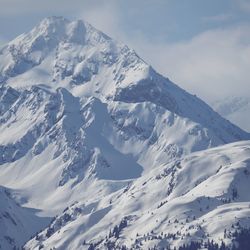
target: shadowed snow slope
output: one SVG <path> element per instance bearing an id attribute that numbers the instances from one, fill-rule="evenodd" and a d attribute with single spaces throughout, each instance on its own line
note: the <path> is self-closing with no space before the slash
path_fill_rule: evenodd
<path id="1" fill-rule="evenodd" d="M 1 203 L 0 210 L 0 249 L 11 249 L 15 246 L 23 245 L 28 238 L 35 232 L 40 230 L 48 224 L 50 220 L 46 218 L 39 217 L 35 215 L 38 211 L 34 209 L 27 208 L 23 208 L 15 202 L 11 195 L 11 191 L 0 186 L 0 199 Z"/>
<path id="2" fill-rule="evenodd" d="M 209 203 L 209 210 L 201 216 L 199 212 L 193 212 L 202 220 L 194 220 L 195 225 L 202 226 L 203 217 L 210 218 L 213 214 L 230 213 L 235 204 L 228 203 L 229 209 L 222 207 L 222 202 L 232 198 L 235 182 L 240 176 L 240 169 L 248 165 L 244 152 L 248 150 L 248 143 L 231 144 L 222 148 L 214 149 L 187 156 L 191 153 L 233 142 L 250 139 L 249 134 L 224 119 L 201 100 L 185 91 L 156 72 L 133 51 L 126 46 L 113 40 L 84 21 L 71 22 L 61 17 L 53 17 L 45 19 L 30 32 L 19 36 L 0 50 L 0 184 L 9 189 L 12 200 L 20 205 L 20 211 L 25 207 L 29 207 L 30 215 L 39 227 L 32 227 L 24 233 L 12 232 L 13 244 L 19 247 L 41 228 L 45 227 L 41 218 L 57 216 L 50 226 L 25 245 L 29 250 L 44 244 L 49 248 L 55 246 L 61 249 L 79 249 L 85 239 L 93 243 L 103 239 L 108 230 L 121 222 L 120 232 L 128 222 L 132 226 L 125 230 L 123 240 L 111 244 L 133 246 L 135 238 L 134 232 L 143 233 L 149 230 L 165 230 L 162 213 L 171 214 L 170 210 L 174 208 L 178 221 L 184 211 L 197 208 L 196 204 L 208 189 L 206 185 L 212 185 Z M 230 162 L 231 152 L 237 154 L 239 165 L 227 168 L 225 164 Z M 208 231 L 217 239 L 221 229 L 207 224 Z M 238 202 L 248 201 L 247 192 L 244 196 L 237 196 Z M 242 182 L 242 189 L 237 190 L 238 194 L 247 186 L 247 182 Z M 193 230 L 193 237 L 200 237 L 200 232 Z M 168 201 L 167 205 L 155 210 L 158 205 Z M 1 231 L 5 246 L 9 244 Z M 219 161 L 223 167 L 216 173 Z M 219 199 L 216 192 L 225 192 Z M 148 226 L 139 231 L 147 221 Z M 240 203 L 244 211 L 246 203 Z M 178 240 L 174 241 L 170 244 L 178 244 Z M 0 196 L 2 202 L 5 196 Z M 185 168 L 180 167 L 185 163 Z"/>

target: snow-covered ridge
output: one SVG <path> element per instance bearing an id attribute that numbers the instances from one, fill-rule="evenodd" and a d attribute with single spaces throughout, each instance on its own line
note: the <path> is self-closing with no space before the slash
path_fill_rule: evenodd
<path id="1" fill-rule="evenodd" d="M 200 194 L 186 198 L 184 192 L 196 192 L 196 186 L 209 179 L 216 190 L 220 190 L 221 180 L 213 169 L 219 161 L 225 165 L 234 150 L 235 145 L 231 144 L 225 152 L 223 148 L 198 153 L 188 158 L 188 154 L 228 143 L 250 139 L 250 135 L 223 118 L 200 99 L 188 93 L 158 73 L 132 50 L 125 45 L 113 40 L 84 21 L 71 22 L 61 17 L 51 17 L 44 20 L 31 31 L 18 37 L 5 46 L 0 52 L 0 184 L 18 194 L 13 202 L 18 202 L 21 208 L 25 207 L 37 209 L 35 216 L 48 217 L 58 216 L 47 229 L 26 245 L 27 249 L 44 244 L 49 247 L 60 246 L 67 249 L 80 249 L 83 238 L 94 243 L 103 237 L 100 233 L 119 224 L 120 232 L 128 223 L 133 223 L 136 227 L 150 220 L 150 228 L 161 227 L 160 221 L 154 222 L 155 203 L 159 203 L 159 208 L 169 200 L 180 201 L 180 209 L 193 207 Z M 191 165 L 182 170 L 183 161 L 193 162 L 198 157 L 197 169 L 202 168 L 200 174 Z M 61 236 L 61 229 L 70 226 L 74 235 Z M 244 153 L 248 142 L 237 145 L 236 154 Z M 213 204 L 221 204 L 221 200 L 211 193 Z M 202 167 L 204 157 L 211 168 L 207 170 Z M 30 234 L 27 230 L 24 241 L 37 232 L 35 228 Z M 132 246 L 133 244 L 125 234 L 125 245 Z M 226 172 L 221 178 L 228 178 L 227 183 L 232 179 Z M 134 193 L 131 188 L 141 197 L 133 201 Z M 19 247 L 24 243 L 15 239 L 15 245 Z M 53 236 L 58 229 L 59 240 Z M 239 162 L 245 162 L 245 153 L 243 158 L 239 158 Z M 151 184 L 155 189 L 155 193 L 151 193 Z M 129 192 L 131 201 L 125 197 Z M 143 220 L 137 225 L 140 215 Z M 34 218 L 41 227 L 40 220 Z M 166 178 L 167 182 L 157 181 Z M 64 211 L 68 206 L 70 213 Z M 82 215 L 86 221 L 82 224 Z M 225 185 L 225 190 L 232 190 Z M 221 150 L 225 156 L 220 157 Z M 161 191 L 164 186 L 167 192 Z M 172 205 L 166 209 L 172 210 Z M 218 177 L 219 182 L 213 181 Z"/>

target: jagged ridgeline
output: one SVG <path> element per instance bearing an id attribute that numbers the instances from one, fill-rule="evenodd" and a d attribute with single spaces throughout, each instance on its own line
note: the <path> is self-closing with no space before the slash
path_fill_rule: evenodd
<path id="1" fill-rule="evenodd" d="M 21 35 L 0 49 L 0 182 L 3 187 L 0 196 L 0 244 L 3 249 L 23 248 L 28 249 L 127 249 L 168 248 L 193 249 L 210 244 L 214 249 L 224 247 L 237 247 L 238 241 L 248 233 L 243 229 L 249 227 L 250 149 L 249 134 L 224 119 L 199 98 L 188 93 L 157 72 L 126 45 L 115 41 L 82 20 L 72 22 L 60 17 L 45 18 L 29 32 Z"/>

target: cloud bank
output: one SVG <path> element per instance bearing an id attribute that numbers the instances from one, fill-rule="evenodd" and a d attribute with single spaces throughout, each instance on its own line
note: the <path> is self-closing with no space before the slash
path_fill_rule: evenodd
<path id="1" fill-rule="evenodd" d="M 164 75 L 169 76 L 172 80 L 180 85 L 184 88 L 198 95 L 211 103 L 217 99 L 221 99 L 227 96 L 250 95 L 250 73 L 249 69 L 250 61 L 250 24 L 246 24 L 235 27 L 231 27 L 226 29 L 217 29 L 204 32 L 196 36 L 190 40 L 174 44 L 151 44 L 144 41 L 130 41 L 141 54 L 145 55 L 145 59 L 150 63 Z"/>

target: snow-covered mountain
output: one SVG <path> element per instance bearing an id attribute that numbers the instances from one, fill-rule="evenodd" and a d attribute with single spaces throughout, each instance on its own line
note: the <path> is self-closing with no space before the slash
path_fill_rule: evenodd
<path id="1" fill-rule="evenodd" d="M 0 185 L 8 189 L 13 204 L 18 204 L 19 209 L 15 209 L 15 216 L 22 216 L 23 210 L 28 211 L 37 228 L 26 222 L 31 226 L 20 239 L 21 220 L 13 234 L 8 236 L 13 239 L 12 245 L 19 247 L 40 229 L 45 228 L 24 246 L 28 249 L 44 248 L 75 249 L 88 248 L 90 243 L 96 244 L 105 249 L 103 239 L 109 231 L 118 224 L 122 234 L 124 227 L 131 224 L 127 232 L 123 234 L 122 239 L 115 242 L 110 240 L 109 244 L 134 246 L 134 233 L 143 234 L 148 230 L 169 230 L 165 224 L 162 213 L 170 214 L 174 207 L 176 219 L 181 220 L 182 212 L 193 208 L 200 197 L 209 196 L 210 215 L 194 211 L 196 217 L 208 216 L 223 213 L 216 210 L 226 201 L 230 210 L 234 211 L 231 194 L 237 178 L 242 168 L 248 168 L 249 142 L 237 143 L 217 149 L 194 153 L 228 143 L 250 139 L 249 134 L 224 119 L 204 102 L 180 88 L 169 80 L 159 74 L 133 51 L 126 46 L 113 40 L 84 21 L 71 22 L 61 17 L 51 17 L 44 20 L 30 32 L 19 36 L 4 47 L 0 52 Z M 242 192 L 243 197 L 238 206 L 247 211 L 248 195 Z M 221 226 L 216 232 L 206 229 L 216 240 L 220 235 Z M 200 236 L 200 232 L 194 230 L 193 237 L 183 239 L 184 242 Z M 171 218 L 169 226 L 181 230 L 182 224 L 174 225 Z M 182 243 L 179 238 L 170 242 L 173 246 Z M 245 178 L 247 174 L 242 177 L 243 189 L 248 187 Z M 203 221 L 194 219 L 194 224 L 202 226 Z M 204 185 L 212 185 L 211 195 Z M 8 240 L 0 233 L 5 245 L 8 246 Z M 239 162 L 240 166 L 231 166 L 230 162 Z M 56 217 L 49 225 L 48 218 Z M 7 224 L 0 219 L 0 227 Z M 157 241 L 157 245 L 169 243 Z M 89 244 L 82 245 L 85 239 Z M 6 199 L 3 192 L 1 200 Z M 217 190 L 224 190 L 223 195 Z M 137 235 L 138 245 L 141 241 Z"/>
<path id="2" fill-rule="evenodd" d="M 47 249 L 54 247 L 58 249 L 88 249 L 92 244 L 99 249 L 120 249 L 125 246 L 132 249 L 151 249 L 156 245 L 158 250 L 168 246 L 180 246 L 192 240 L 208 242 L 212 240 L 219 242 L 224 241 L 229 245 L 232 240 L 231 235 L 239 228 L 249 226 L 250 220 L 250 196 L 249 192 L 250 184 L 250 141 L 228 145 L 192 154 L 180 160 L 167 164 L 164 168 L 160 167 L 153 169 L 147 174 L 130 183 L 126 187 L 95 201 L 80 201 L 65 209 L 60 215 L 55 217 L 48 227 L 25 245 L 25 249 L 35 249 L 42 245 Z"/>
<path id="3" fill-rule="evenodd" d="M 16 246 L 23 245 L 28 238 L 37 231 L 39 231 L 45 227 L 50 221 L 50 218 L 42 217 L 37 216 L 36 214 L 38 211 L 34 209 L 30 208 L 22 208 L 19 204 L 15 202 L 15 197 L 11 196 L 16 192 L 12 192 L 6 188 L 0 187 L 0 199 L 1 203 L 0 210 L 0 249 L 12 249 Z"/>
<path id="4" fill-rule="evenodd" d="M 245 97 L 241 96 L 243 97 L 230 97 L 226 98 L 222 101 L 217 101 L 217 102 L 213 104 L 214 109 L 221 115 L 248 132 L 250 132 L 250 97 Z"/>

